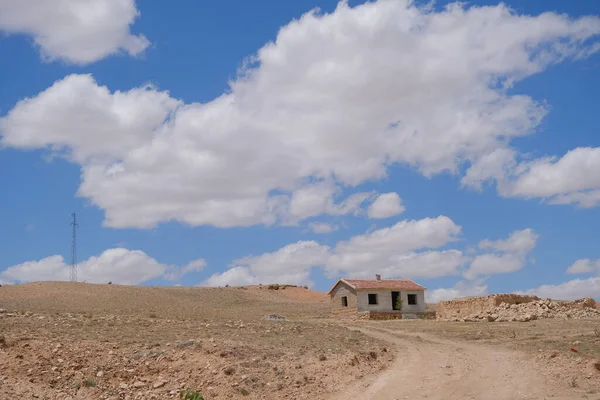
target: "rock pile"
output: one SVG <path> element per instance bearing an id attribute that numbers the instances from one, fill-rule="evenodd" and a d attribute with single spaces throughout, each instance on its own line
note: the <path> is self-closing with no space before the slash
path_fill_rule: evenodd
<path id="1" fill-rule="evenodd" d="M 493 309 L 471 314 L 463 317 L 444 318 L 447 320 L 465 322 L 478 322 L 482 321 L 493 322 L 507 322 L 511 321 L 524 322 L 540 319 L 550 318 L 567 319 L 585 319 L 600 318 L 600 309 L 595 309 L 595 300 L 587 298 L 573 301 L 558 301 L 550 299 L 542 299 L 525 303 L 515 304 L 502 303 Z"/>

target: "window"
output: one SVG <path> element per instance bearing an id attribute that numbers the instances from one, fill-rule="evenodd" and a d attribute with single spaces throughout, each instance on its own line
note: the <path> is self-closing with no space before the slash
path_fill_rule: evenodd
<path id="1" fill-rule="evenodd" d="M 342 307 L 348 307 L 348 301 L 347 296 L 343 296 L 342 298 L 341 296 Z"/>
<path id="2" fill-rule="evenodd" d="M 409 294 L 407 295 L 408 305 L 417 305 L 417 295 L 415 294 Z"/>
<path id="3" fill-rule="evenodd" d="M 368 294 L 368 301 L 369 305 L 374 305 L 378 304 L 377 294 Z"/>

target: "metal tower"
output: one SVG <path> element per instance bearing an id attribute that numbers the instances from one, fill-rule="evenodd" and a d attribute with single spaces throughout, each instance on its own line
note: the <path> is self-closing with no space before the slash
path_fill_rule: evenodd
<path id="1" fill-rule="evenodd" d="M 76 240 L 76 236 L 78 225 L 76 219 L 76 214 L 72 212 L 72 221 L 70 224 L 72 227 L 72 247 L 71 258 L 70 281 L 72 282 L 77 282 L 77 253 Z"/>

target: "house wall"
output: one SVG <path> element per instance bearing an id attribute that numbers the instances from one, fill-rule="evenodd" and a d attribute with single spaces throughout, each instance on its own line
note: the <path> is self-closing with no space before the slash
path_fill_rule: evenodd
<path id="1" fill-rule="evenodd" d="M 357 295 L 358 311 L 361 312 L 368 311 L 385 312 L 389 312 L 393 311 L 392 298 L 391 294 L 392 290 L 358 290 Z M 424 291 L 400 291 L 400 294 L 403 301 L 403 307 L 402 312 L 409 313 L 417 313 L 425 311 L 425 304 Z M 378 294 L 378 304 L 374 305 L 370 305 L 368 302 L 368 294 Z M 417 305 L 408 305 L 408 294 L 417 294 Z"/>
<path id="2" fill-rule="evenodd" d="M 357 296 L 356 291 L 347 285 L 342 282 L 340 282 L 331 292 L 330 296 L 332 315 L 336 317 L 351 317 L 356 316 L 358 310 L 357 307 Z M 342 307 L 342 297 L 346 296 L 348 300 L 348 307 Z"/>

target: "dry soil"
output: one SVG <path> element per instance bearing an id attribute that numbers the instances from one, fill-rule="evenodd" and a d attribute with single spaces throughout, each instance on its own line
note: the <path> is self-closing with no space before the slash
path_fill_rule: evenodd
<path id="1" fill-rule="evenodd" d="M 244 288 L 161 288 L 61 283 L 37 283 L 25 285 L 3 286 L 0 290 L 0 344 L 0 399 L 175 399 L 184 390 L 198 391 L 207 399 L 247 398 L 252 399 L 323 399 L 353 381 L 376 373 L 391 363 L 393 354 L 385 348 L 386 344 L 327 321 L 328 305 L 325 294 L 295 287 L 276 290 L 256 287 Z M 284 316 L 284 320 L 264 320 L 269 313 Z"/>
<path id="2" fill-rule="evenodd" d="M 600 399 L 600 342 L 600 320 L 542 320 L 523 323 L 465 323 L 415 320 L 371 322 L 343 322 L 329 319 L 329 302 L 325 294 L 297 287 L 269 290 L 266 286 L 241 288 L 163 288 L 61 283 L 36 283 L 0 287 L 0 338 L 0 399 L 171 399 L 186 390 L 199 391 L 207 399 L 247 398 L 252 399 L 533 399 Z M 284 316 L 284 320 L 264 320 L 269 313 Z"/>

